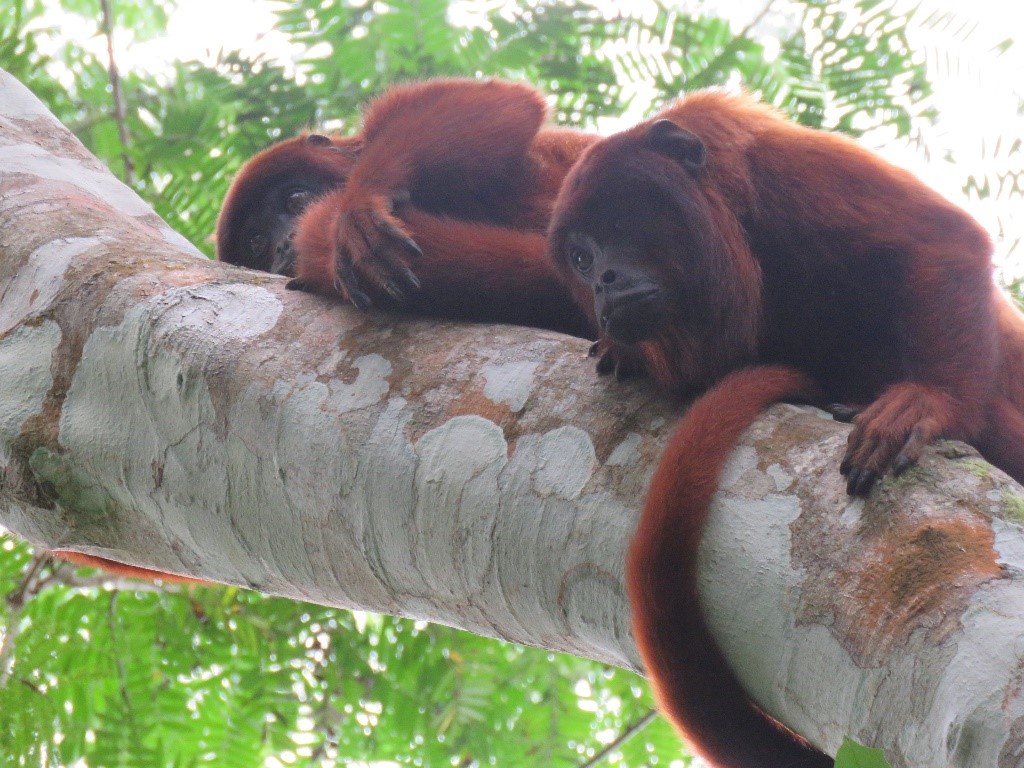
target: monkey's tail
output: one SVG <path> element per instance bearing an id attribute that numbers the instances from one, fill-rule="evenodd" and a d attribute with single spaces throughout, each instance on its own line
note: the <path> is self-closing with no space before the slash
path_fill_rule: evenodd
<path id="1" fill-rule="evenodd" d="M 168 573 L 147 568 L 118 562 L 107 558 L 68 550 L 53 550 L 49 553 L 58 558 L 72 563 L 76 565 L 100 569 L 117 576 L 145 580 L 159 580 L 176 583 L 189 584 L 210 585 L 210 582 L 187 576 Z"/>
<path id="2" fill-rule="evenodd" d="M 978 438 L 972 441 L 986 459 L 1006 472 L 1019 482 L 1024 483 L 1024 315 L 1013 300 L 1005 292 L 994 286 L 997 323 L 999 338 L 1000 365 L 996 384 L 997 394 L 989 406 L 986 425 Z"/>
<path id="3" fill-rule="evenodd" d="M 1024 315 L 1011 297 L 997 287 L 993 285 L 999 341 L 1000 366 L 997 378 L 997 389 L 1000 395 L 1020 411 L 1024 411 Z"/>
<path id="4" fill-rule="evenodd" d="M 769 404 L 781 400 L 816 400 L 817 388 L 809 378 L 791 368 L 760 366 L 731 374 L 693 404 L 671 437 L 652 480 L 646 504 L 627 556 L 627 584 L 632 608 L 634 636 L 660 706 L 698 755 L 720 768 L 832 768 L 833 760 L 800 739 L 753 705 L 715 643 L 702 616 L 697 593 L 696 553 L 723 465 L 744 430 Z"/>
<path id="5" fill-rule="evenodd" d="M 1024 412 L 1008 399 L 1004 397 L 997 397 L 990 403 L 986 427 L 974 443 L 983 456 L 990 462 L 1004 471 L 1020 483 L 1024 484 Z"/>

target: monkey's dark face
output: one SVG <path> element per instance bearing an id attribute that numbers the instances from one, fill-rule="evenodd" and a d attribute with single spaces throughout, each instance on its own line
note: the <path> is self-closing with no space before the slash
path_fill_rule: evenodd
<path id="1" fill-rule="evenodd" d="M 329 189 L 319 184 L 310 184 L 305 179 L 285 177 L 265 190 L 266 194 L 250 211 L 243 221 L 236 246 L 232 251 L 239 254 L 241 258 L 234 262 L 251 268 L 292 277 L 295 258 L 292 242 L 297 219 L 311 201 Z"/>
<path id="2" fill-rule="evenodd" d="M 717 183 L 713 161 L 706 167 L 708 153 L 702 140 L 669 120 L 656 120 L 596 143 L 581 156 L 563 183 L 554 209 L 548 241 L 549 256 L 561 272 L 580 307 L 590 309 L 604 339 L 613 344 L 598 363 L 599 372 L 633 354 L 642 359 L 642 367 L 668 390 L 683 393 L 704 389 L 725 374 L 755 359 L 761 319 L 761 274 L 737 215 Z M 627 357 L 616 359 L 623 350 Z"/>
<path id="3" fill-rule="evenodd" d="M 565 247 L 565 257 L 577 280 L 586 284 L 593 293 L 593 310 L 600 332 L 620 344 L 631 345 L 654 337 L 671 315 L 669 297 L 663 278 L 650 268 L 645 267 L 636 246 L 626 241 L 600 243 L 593 236 L 580 232 L 573 232 L 568 236 Z"/>
<path id="4" fill-rule="evenodd" d="M 296 255 L 292 243 L 298 219 L 311 202 L 330 191 L 343 187 L 357 153 L 357 148 L 345 139 L 332 139 L 316 133 L 278 144 L 250 160 L 236 178 L 225 200 L 217 226 L 217 259 L 236 265 L 287 276 L 293 276 Z"/>
<path id="5" fill-rule="evenodd" d="M 686 324 L 689 306 L 694 303 L 686 267 L 695 260 L 693 251 L 702 247 L 699 236 L 695 241 L 688 230 L 699 231 L 701 193 L 694 177 L 704 164 L 704 145 L 695 136 L 664 120 L 605 140 L 586 153 L 567 177 L 555 209 L 549 239 L 550 254 L 578 288 L 574 292 L 579 299 L 588 294 L 592 297 L 594 316 L 603 335 L 620 344 L 633 345 L 659 337 L 665 328 Z"/>

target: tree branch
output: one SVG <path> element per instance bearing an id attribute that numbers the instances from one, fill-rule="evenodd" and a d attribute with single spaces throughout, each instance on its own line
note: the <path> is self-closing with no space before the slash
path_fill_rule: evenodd
<path id="1" fill-rule="evenodd" d="M 358 312 L 332 301 L 284 291 L 282 279 L 207 261 L 115 180 L 12 77 L 0 77 L 0 523 L 41 546 L 79 550 L 143 566 L 317 602 L 411 616 L 636 669 L 622 580 L 624 551 L 652 470 L 680 410 L 643 384 L 621 385 L 594 377 L 583 340 L 523 328 L 475 326 Z M 712 631 L 750 693 L 766 710 L 832 754 L 845 736 L 885 750 L 893 766 L 1016 766 L 1024 752 L 1024 646 L 1011 640 L 1024 635 L 1022 499 L 1020 488 L 957 443 L 934 446 L 912 473 L 883 483 L 867 501 L 848 498 L 837 469 L 848 429 L 817 411 L 779 405 L 748 431 L 727 468 L 700 555 L 700 589 Z"/>

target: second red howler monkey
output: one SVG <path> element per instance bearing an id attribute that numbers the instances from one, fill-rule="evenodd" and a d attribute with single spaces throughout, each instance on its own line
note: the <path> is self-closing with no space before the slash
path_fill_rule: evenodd
<path id="1" fill-rule="evenodd" d="M 720 382 L 693 405 L 670 440 L 654 478 L 628 557 L 627 576 L 635 637 L 662 707 L 699 753 L 717 767 L 830 766 L 833 760 L 789 734 L 752 704 L 712 641 L 698 605 L 695 567 L 697 548 L 723 462 L 741 433 L 765 405 L 782 398 L 832 403 L 855 423 L 841 468 L 850 494 L 865 494 L 886 471 L 902 472 L 938 435 L 965 440 L 1021 482 L 1024 477 L 1024 319 L 993 284 L 990 238 L 973 219 L 916 179 L 845 138 L 795 125 L 748 98 L 714 91 L 690 94 L 651 120 L 590 146 L 567 176 L 553 214 L 548 251 L 581 306 L 598 326 L 605 361 L 641 367 L 669 392 L 694 393 Z"/>
<path id="2" fill-rule="evenodd" d="M 360 308 L 375 305 L 449 318 L 531 325 L 592 338 L 597 334 L 586 315 L 579 311 L 545 255 L 545 233 L 559 184 L 581 151 L 598 137 L 574 130 L 543 127 L 547 109 L 542 94 L 528 86 L 508 82 L 449 79 L 395 86 L 368 105 L 360 132 L 352 137 L 327 137 L 312 133 L 279 143 L 251 159 L 233 181 L 217 223 L 217 251 L 219 260 L 294 277 L 289 287 L 341 295 Z"/>

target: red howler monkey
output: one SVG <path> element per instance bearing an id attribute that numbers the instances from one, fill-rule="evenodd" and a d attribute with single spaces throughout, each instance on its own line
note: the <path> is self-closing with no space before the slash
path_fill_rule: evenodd
<path id="1" fill-rule="evenodd" d="M 295 277 L 288 287 L 342 295 L 360 308 L 376 305 L 448 318 L 532 325 L 592 338 L 597 334 L 584 313 L 579 312 L 546 256 L 544 234 L 560 182 L 580 152 L 598 138 L 578 131 L 541 127 L 547 111 L 542 94 L 527 86 L 500 81 L 436 80 L 394 87 L 369 105 L 360 134 L 350 138 L 331 138 L 312 134 L 280 143 L 253 158 L 239 174 L 228 193 L 217 224 L 217 254 L 222 261 Z"/>
<path id="2" fill-rule="evenodd" d="M 604 365 L 641 366 L 670 392 L 697 393 L 739 369 L 696 403 L 671 439 L 657 472 L 626 564 L 635 638 L 663 707 L 697 751 L 719 766 L 830 766 L 832 760 L 788 735 L 751 703 L 733 677 L 706 630 L 697 601 L 694 569 L 697 547 L 721 465 L 740 432 L 768 402 L 790 397 L 840 403 L 855 423 L 841 468 L 850 494 L 865 494 L 888 469 L 898 474 L 916 461 L 925 445 L 940 435 L 970 441 L 991 461 L 1024 482 L 1024 320 L 993 284 L 990 240 L 974 220 L 903 170 L 897 169 L 846 138 L 797 126 L 745 97 L 705 91 L 685 97 L 657 117 L 588 148 L 565 180 L 554 211 L 549 239 L 550 256 L 600 330 Z"/>

